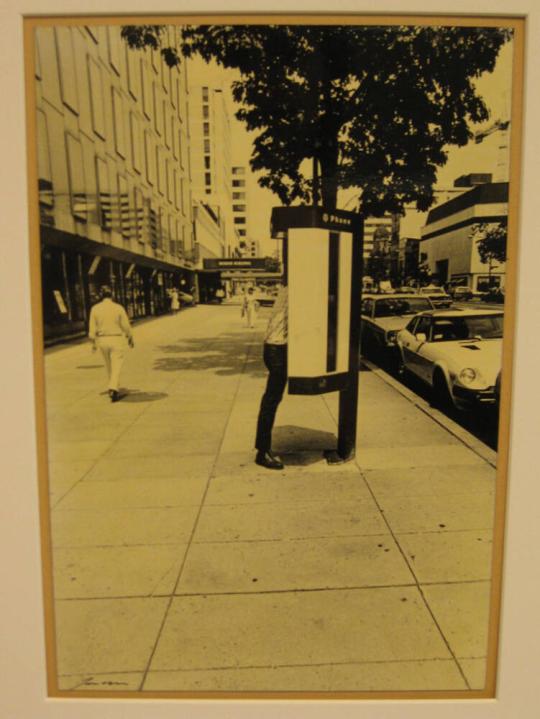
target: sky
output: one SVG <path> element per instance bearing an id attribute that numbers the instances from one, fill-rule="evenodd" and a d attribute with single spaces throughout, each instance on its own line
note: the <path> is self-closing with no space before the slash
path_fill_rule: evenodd
<path id="1" fill-rule="evenodd" d="M 233 117 L 232 122 L 232 155 L 234 164 L 245 164 L 248 171 L 248 190 L 250 221 L 248 228 L 249 236 L 259 241 L 261 254 L 272 254 L 276 248 L 276 242 L 270 239 L 269 233 L 271 208 L 280 204 L 279 198 L 271 192 L 258 186 L 255 175 L 249 171 L 249 158 L 251 154 L 253 140 L 257 133 L 248 133 L 243 124 Z M 437 193 L 438 201 L 444 201 L 449 195 L 443 191 L 452 187 L 454 180 L 461 175 L 476 172 L 494 173 L 500 153 L 508 152 L 499 148 L 504 138 L 501 132 L 494 132 L 481 143 L 470 142 L 463 148 L 448 147 L 448 160 L 445 166 L 439 169 L 436 188 L 442 191 Z M 484 73 L 476 82 L 479 94 L 483 97 L 490 111 L 490 120 L 474 127 L 474 131 L 486 129 L 497 119 L 509 119 L 510 112 L 513 43 L 509 42 L 502 47 L 493 73 Z M 409 237 L 420 237 L 420 230 L 425 222 L 426 214 L 408 210 L 401 222 L 401 235 Z M 239 76 L 236 71 L 223 69 L 212 63 L 206 66 L 205 71 L 211 79 L 219 79 L 230 83 Z M 342 192 L 340 205 L 343 209 L 349 202 L 348 210 L 354 206 L 355 191 Z M 235 105 L 231 95 L 230 102 L 233 112 Z"/>

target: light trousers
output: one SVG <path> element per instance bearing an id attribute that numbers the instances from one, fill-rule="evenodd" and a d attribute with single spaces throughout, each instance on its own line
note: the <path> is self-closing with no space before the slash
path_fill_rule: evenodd
<path id="1" fill-rule="evenodd" d="M 108 389 L 118 391 L 119 387 L 119 376 L 124 361 L 126 345 L 126 339 L 122 336 L 105 336 L 97 338 L 97 344 L 103 356 L 108 378 Z"/>

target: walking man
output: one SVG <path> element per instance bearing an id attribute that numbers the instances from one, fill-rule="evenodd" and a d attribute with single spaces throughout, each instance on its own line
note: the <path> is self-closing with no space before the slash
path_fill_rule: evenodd
<path id="1" fill-rule="evenodd" d="M 108 286 L 102 286 L 100 292 L 101 301 L 92 307 L 89 320 L 89 337 L 93 344 L 93 352 L 99 347 L 103 356 L 108 378 L 108 390 L 111 401 L 116 402 L 120 399 L 119 390 L 119 377 L 125 354 L 126 338 L 130 347 L 135 346 L 128 316 L 123 306 L 112 300 L 112 289 Z"/>
<path id="2" fill-rule="evenodd" d="M 255 463 L 268 469 L 283 470 L 283 462 L 271 451 L 272 441 L 272 430 L 278 406 L 282 399 L 287 380 L 288 298 L 287 286 L 283 286 L 277 295 L 264 340 L 263 356 L 264 362 L 269 372 L 265 392 L 262 398 L 258 418 L 256 440 L 255 444 L 257 452 Z"/>
<path id="3" fill-rule="evenodd" d="M 258 303 L 257 299 L 256 299 L 253 287 L 248 287 L 247 293 L 244 297 L 242 307 L 242 316 L 246 316 L 246 323 L 249 328 L 253 328 L 254 326 L 257 313 Z"/>

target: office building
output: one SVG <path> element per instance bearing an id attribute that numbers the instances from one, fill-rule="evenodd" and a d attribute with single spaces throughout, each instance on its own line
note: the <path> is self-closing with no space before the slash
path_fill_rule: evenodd
<path id="1" fill-rule="evenodd" d="M 35 66 L 37 146 L 45 340 L 84 333 L 91 306 L 102 283 L 111 284 L 116 299 L 123 303 L 133 318 L 159 313 L 168 310 L 167 290 L 174 286 L 189 289 L 196 283 L 192 224 L 187 113 L 188 94 L 185 62 L 171 70 L 158 52 L 129 50 L 120 36 L 120 26 L 62 26 L 37 28 Z M 170 27 L 168 43 L 176 43 L 176 30 Z"/>

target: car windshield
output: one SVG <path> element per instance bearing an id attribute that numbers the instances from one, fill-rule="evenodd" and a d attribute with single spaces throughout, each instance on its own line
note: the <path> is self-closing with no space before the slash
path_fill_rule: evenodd
<path id="1" fill-rule="evenodd" d="M 444 290 L 442 288 L 438 288 L 434 287 L 435 288 L 424 288 L 421 290 L 422 294 L 427 294 L 428 296 L 433 295 L 444 295 L 446 294 Z"/>
<path id="2" fill-rule="evenodd" d="M 420 297 L 414 297 L 392 298 L 391 297 L 375 301 L 374 317 L 385 317 L 407 315 L 415 314 L 433 308 L 428 299 Z"/>
<path id="3" fill-rule="evenodd" d="M 484 316 L 476 316 L 434 319 L 432 330 L 432 341 L 460 341 L 476 339 L 485 339 L 502 338 L 503 334 L 503 315 L 488 315 Z"/>

